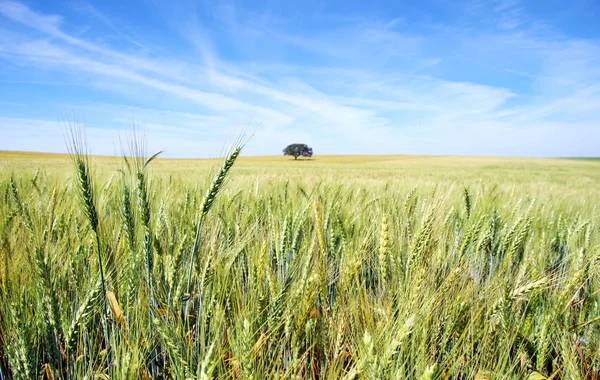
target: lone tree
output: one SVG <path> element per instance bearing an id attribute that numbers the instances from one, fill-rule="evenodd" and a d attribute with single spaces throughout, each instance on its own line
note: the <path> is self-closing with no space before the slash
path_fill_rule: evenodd
<path id="1" fill-rule="evenodd" d="M 301 156 L 306 157 L 311 157 L 313 154 L 313 150 L 305 144 L 289 144 L 283 151 L 284 155 L 293 156 L 296 161 L 298 159 L 297 158 Z"/>

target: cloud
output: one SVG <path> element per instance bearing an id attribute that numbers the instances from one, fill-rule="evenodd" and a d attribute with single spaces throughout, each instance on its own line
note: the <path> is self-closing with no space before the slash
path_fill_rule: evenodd
<path id="1" fill-rule="evenodd" d="M 113 20 L 104 13 L 90 3 L 86 1 L 82 1 L 74 4 L 74 9 L 83 13 L 88 14 L 99 21 L 106 26 L 115 33 L 118 38 L 124 39 L 133 45 L 143 50 L 147 50 L 144 44 L 141 43 L 138 39 L 131 36 L 130 32 L 126 26 L 124 27 L 120 25 L 118 27 Z"/>

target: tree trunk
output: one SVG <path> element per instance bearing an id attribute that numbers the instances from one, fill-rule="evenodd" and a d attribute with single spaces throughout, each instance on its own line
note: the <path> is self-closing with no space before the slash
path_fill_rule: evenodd
<path id="1" fill-rule="evenodd" d="M 298 156 L 294 156 L 294 159 L 297 160 Z"/>

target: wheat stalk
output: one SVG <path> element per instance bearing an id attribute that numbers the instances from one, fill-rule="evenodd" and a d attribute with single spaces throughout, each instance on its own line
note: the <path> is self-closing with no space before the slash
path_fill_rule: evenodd
<path id="1" fill-rule="evenodd" d="M 193 247 L 191 251 L 188 271 L 187 290 L 187 294 L 190 294 L 191 279 L 193 271 L 193 263 L 198 244 L 201 226 L 204 218 L 211 208 L 213 203 L 221 189 L 228 174 L 238 157 L 244 145 L 233 148 L 225 160 L 224 160 L 220 169 L 213 179 L 202 201 L 202 204 L 200 210 L 200 216 L 197 224 Z"/>

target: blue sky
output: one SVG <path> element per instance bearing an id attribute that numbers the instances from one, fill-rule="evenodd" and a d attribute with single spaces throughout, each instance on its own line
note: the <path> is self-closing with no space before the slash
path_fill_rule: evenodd
<path id="1" fill-rule="evenodd" d="M 21 2 L 0 0 L 0 149 L 66 151 L 61 131 L 67 121 L 76 118 L 86 125 L 89 149 L 96 154 L 120 153 L 119 138 L 123 138 L 133 122 L 146 133 L 150 150 L 164 149 L 170 157 L 202 157 L 218 155 L 246 124 L 258 128 L 245 154 L 279 154 L 288 143 L 305 142 L 314 148 L 315 153 L 392 154 L 457 154 L 547 156 L 600 156 L 600 4 L 599 0 L 547 1 L 500 0 L 414 1 L 297 1 L 274 0 L 254 2 L 216 1 L 33 1 Z"/>

